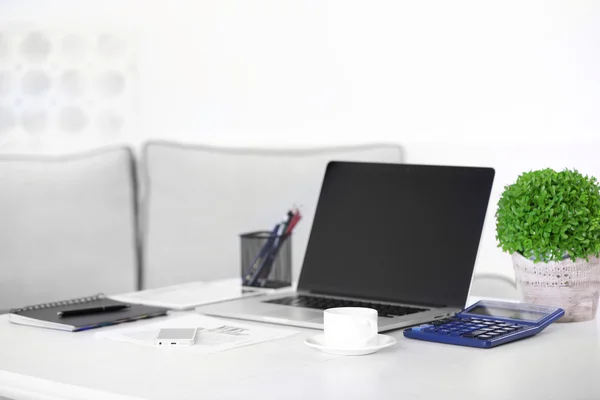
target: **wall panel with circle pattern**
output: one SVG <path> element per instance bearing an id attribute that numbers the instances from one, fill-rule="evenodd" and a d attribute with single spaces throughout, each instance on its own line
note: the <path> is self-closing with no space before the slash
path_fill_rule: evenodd
<path id="1" fill-rule="evenodd" d="M 74 151 L 129 140 L 135 133 L 137 122 L 137 76 L 135 35 L 125 30 L 82 27 L 52 26 L 38 26 L 14 24 L 0 24 L 0 152 L 53 152 Z"/>

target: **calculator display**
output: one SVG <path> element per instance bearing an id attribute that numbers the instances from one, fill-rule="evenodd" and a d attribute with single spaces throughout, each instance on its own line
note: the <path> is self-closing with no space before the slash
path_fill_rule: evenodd
<path id="1" fill-rule="evenodd" d="M 522 320 L 527 321 L 537 321 L 546 316 L 546 314 L 522 310 L 516 310 L 503 308 L 483 306 L 478 306 L 468 311 L 469 314 L 476 314 L 485 316 L 496 317 L 502 317 L 506 318 Z"/>

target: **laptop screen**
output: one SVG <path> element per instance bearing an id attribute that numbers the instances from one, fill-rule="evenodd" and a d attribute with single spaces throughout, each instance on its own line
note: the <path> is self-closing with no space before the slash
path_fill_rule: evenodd
<path id="1" fill-rule="evenodd" d="M 318 293 L 420 305 L 465 307 L 478 250 L 494 176 L 493 168 L 460 167 L 350 162 L 330 162 L 326 170 L 297 289 Z"/>

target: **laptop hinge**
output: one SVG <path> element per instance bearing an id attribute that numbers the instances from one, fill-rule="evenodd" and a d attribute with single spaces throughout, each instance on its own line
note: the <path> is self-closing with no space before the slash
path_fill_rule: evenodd
<path id="1" fill-rule="evenodd" d="M 441 308 L 450 308 L 449 306 L 443 305 L 438 305 L 423 303 L 417 303 L 402 301 L 396 301 L 380 299 L 372 298 L 360 297 L 348 295 L 327 293 L 315 291 L 305 290 L 297 290 L 296 293 L 298 294 L 318 296 L 327 296 L 345 298 L 352 299 L 358 301 L 373 302 L 380 303 L 393 303 L 401 305 L 411 306 L 416 307 Z"/>

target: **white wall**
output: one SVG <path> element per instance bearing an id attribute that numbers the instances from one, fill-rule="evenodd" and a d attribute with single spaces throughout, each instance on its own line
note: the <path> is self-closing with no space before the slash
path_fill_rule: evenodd
<path id="1" fill-rule="evenodd" d="M 478 267 L 512 274 L 509 257 L 495 248 L 493 212 L 499 191 L 525 170 L 546 167 L 572 167 L 600 177 L 600 163 L 597 156 L 600 146 L 600 1 L 487 1 L 309 0 L 181 0 L 169 1 L 115 0 L 98 2 L 75 0 L 0 0 L 0 18 L 19 20 L 59 20 L 132 26 L 140 33 L 139 131 L 123 140 L 135 142 L 155 137 L 229 145 L 264 145 L 277 146 L 351 143 L 373 141 L 402 143 L 410 163 L 488 165 L 497 168 L 496 183 Z"/>

